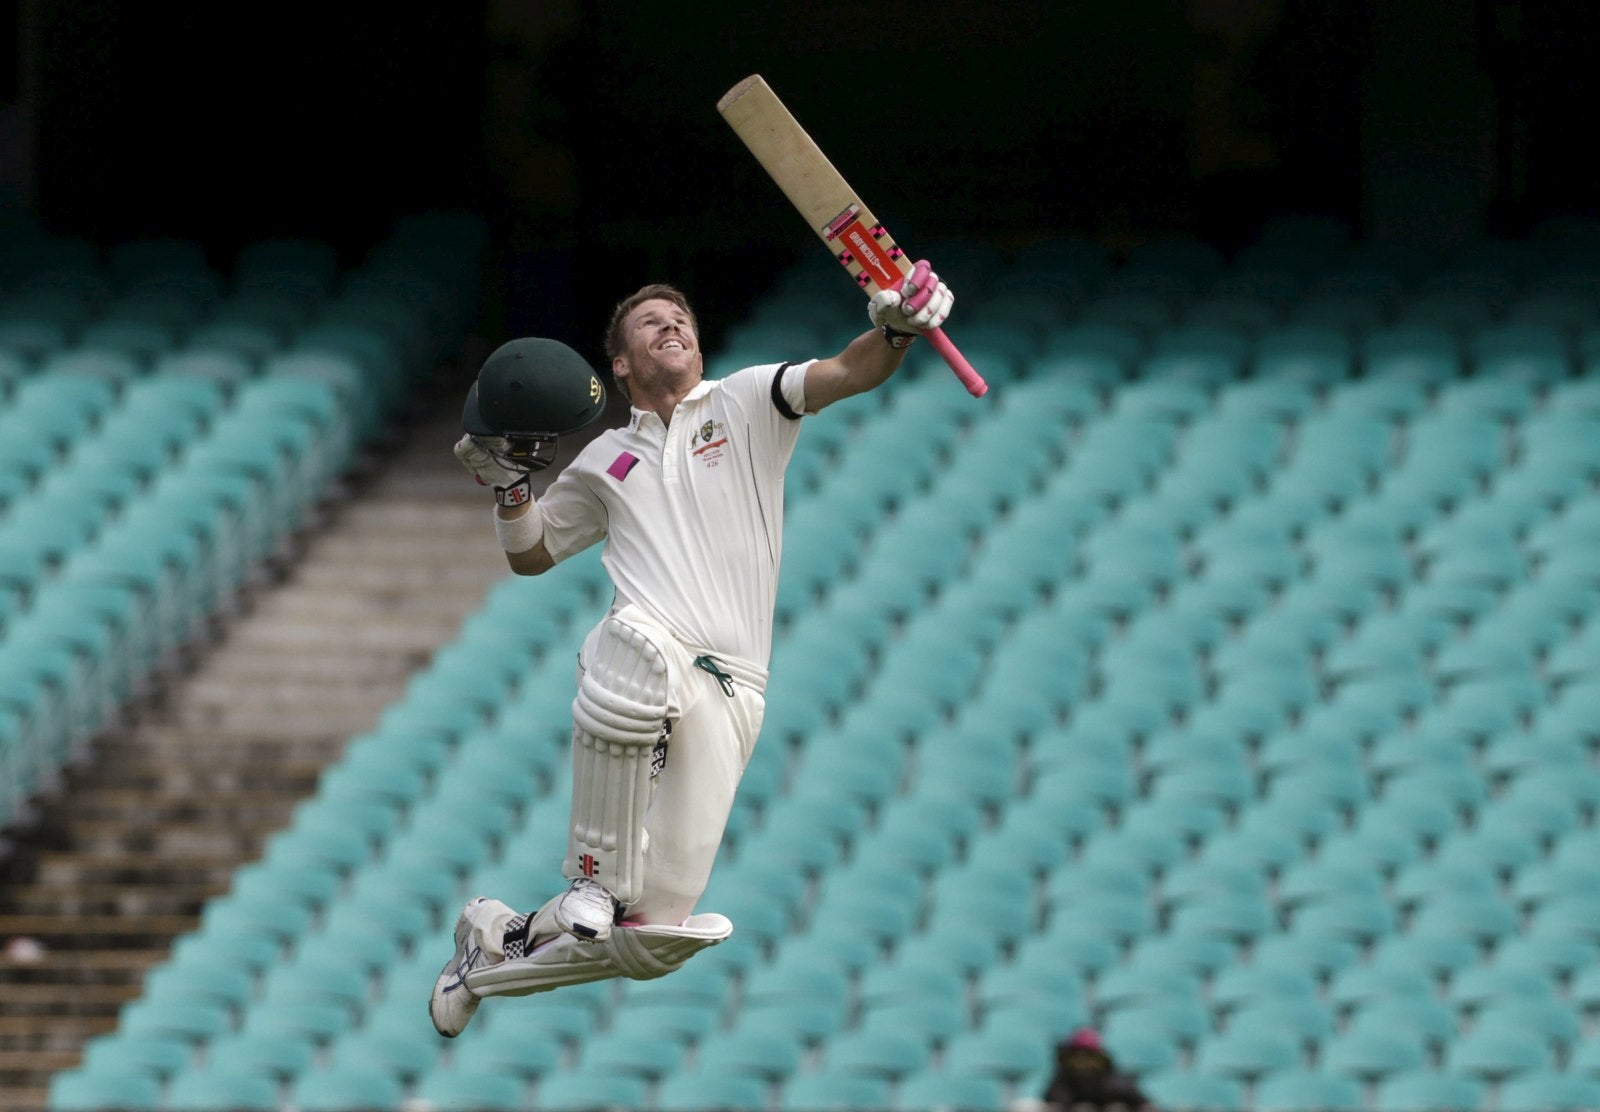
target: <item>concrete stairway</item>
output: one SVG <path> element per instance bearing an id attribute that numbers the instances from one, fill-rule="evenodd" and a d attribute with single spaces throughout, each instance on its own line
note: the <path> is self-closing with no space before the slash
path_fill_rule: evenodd
<path id="1" fill-rule="evenodd" d="M 41 804 L 36 825 L 12 832 L 16 845 L 0 863 L 0 943 L 12 943 L 0 957 L 0 1110 L 42 1110 L 51 1072 L 76 1064 L 87 1038 L 114 1027 L 120 1005 L 139 994 L 145 972 L 165 957 L 174 938 L 194 926 L 205 899 L 227 890 L 234 868 L 255 858 L 350 736 L 369 728 L 437 648 L 453 639 L 462 619 L 481 605 L 486 588 L 509 572 L 491 534 L 491 500 L 462 470 L 449 451 L 458 433 L 459 396 L 447 396 L 401 430 L 321 513 L 323 520 L 296 542 L 298 550 L 253 588 L 185 675 L 169 678 L 118 730 L 97 740 L 92 751 Z M 30 941 L 42 944 L 43 956 L 27 957 Z"/>

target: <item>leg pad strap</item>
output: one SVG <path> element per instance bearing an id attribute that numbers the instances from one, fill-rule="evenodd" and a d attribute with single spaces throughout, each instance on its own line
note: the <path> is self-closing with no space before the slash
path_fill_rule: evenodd
<path id="1" fill-rule="evenodd" d="M 715 912 L 692 915 L 679 926 L 649 924 L 618 926 L 604 943 L 583 942 L 563 933 L 537 949 L 533 954 L 478 969 L 468 975 L 466 985 L 478 997 L 528 995 L 570 985 L 621 976 L 639 980 L 655 979 L 676 970 L 697 952 L 726 940 L 732 933 L 732 922 Z"/>

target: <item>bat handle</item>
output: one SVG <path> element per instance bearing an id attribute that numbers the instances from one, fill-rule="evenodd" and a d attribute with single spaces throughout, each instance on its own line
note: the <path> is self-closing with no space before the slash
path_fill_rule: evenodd
<path id="1" fill-rule="evenodd" d="M 955 346 L 941 328 L 933 328 L 923 334 L 939 353 L 971 395 L 975 397 L 983 397 L 987 391 L 988 387 L 984 380 Z"/>

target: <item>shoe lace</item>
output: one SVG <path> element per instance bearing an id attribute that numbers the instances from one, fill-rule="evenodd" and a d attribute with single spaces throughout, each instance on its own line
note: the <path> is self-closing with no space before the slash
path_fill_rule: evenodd
<path id="1" fill-rule="evenodd" d="M 615 908 L 617 902 L 608 889 L 598 882 L 590 878 L 579 878 L 573 884 L 571 894 L 575 899 L 612 912 Z"/>
<path id="2" fill-rule="evenodd" d="M 482 950 L 474 943 L 463 954 L 461 960 L 457 962 L 451 973 L 455 979 L 442 990 L 445 994 L 464 986 L 467 975 L 475 969 L 480 962 L 482 955 Z"/>

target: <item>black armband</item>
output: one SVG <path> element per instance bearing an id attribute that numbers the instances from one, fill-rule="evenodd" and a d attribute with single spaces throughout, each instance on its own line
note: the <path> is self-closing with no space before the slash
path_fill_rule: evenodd
<path id="1" fill-rule="evenodd" d="M 781 415 L 790 420 L 798 420 L 802 415 L 796 412 L 787 400 L 782 391 L 782 384 L 785 374 L 791 369 L 792 363 L 785 362 L 778 368 L 771 381 L 770 391 L 771 399 L 775 407 Z"/>

